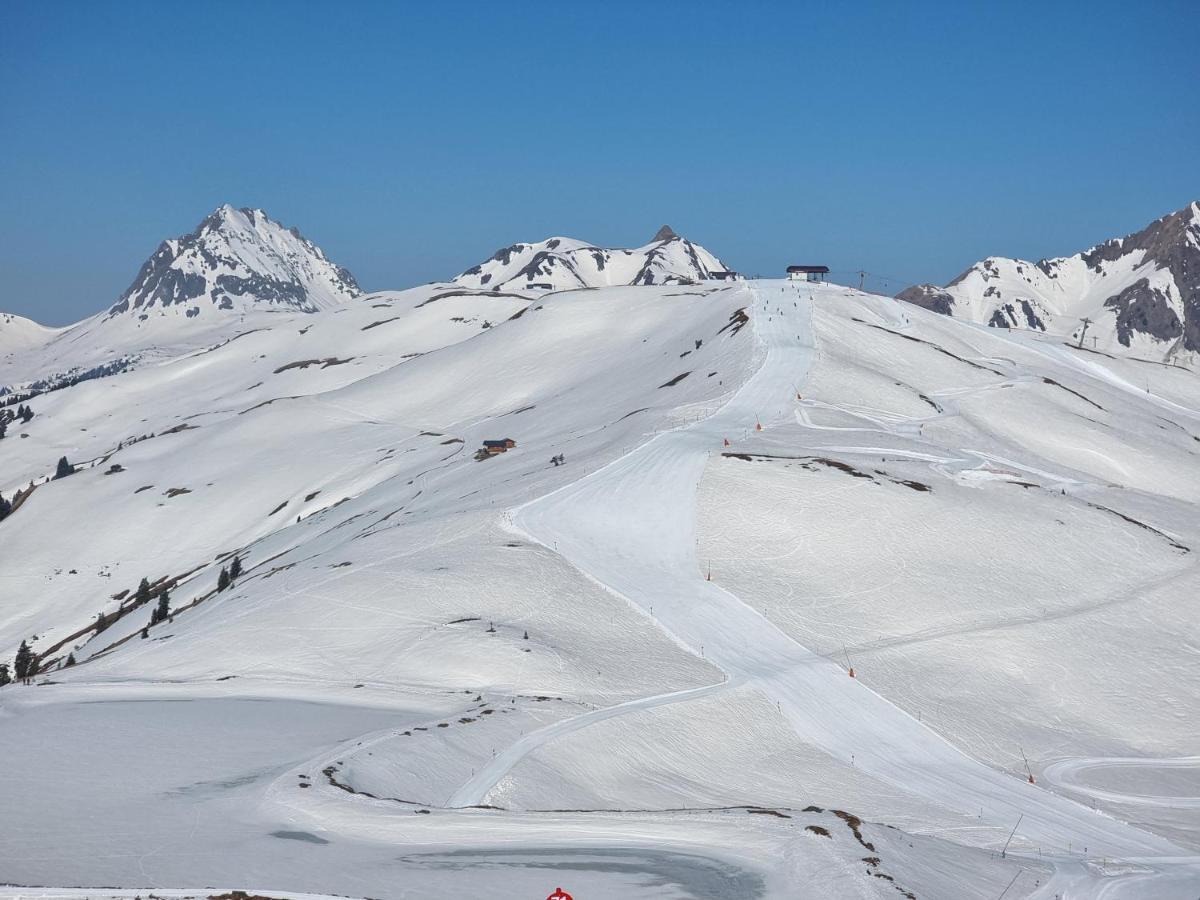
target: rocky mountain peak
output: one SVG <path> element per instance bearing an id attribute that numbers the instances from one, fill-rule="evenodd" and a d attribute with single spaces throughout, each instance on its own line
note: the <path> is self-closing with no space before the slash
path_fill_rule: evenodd
<path id="1" fill-rule="evenodd" d="M 652 239 L 651 243 L 669 241 L 679 237 L 669 225 L 664 224 L 658 231 Z"/>
<path id="2" fill-rule="evenodd" d="M 323 251 L 293 228 L 284 227 L 260 209 L 237 208 L 225 203 L 205 218 L 192 233 L 163 242 L 142 267 L 134 281 L 108 312 L 108 318 L 130 313 L 147 319 L 151 312 L 183 314 L 190 319 L 222 310 L 243 310 L 268 306 L 310 313 L 349 301 L 362 293 L 350 272 L 328 260 Z"/>
<path id="3" fill-rule="evenodd" d="M 1141 354 L 1172 359 L 1200 354 L 1200 202 L 1193 202 L 1124 237 L 1108 240 L 1075 255 L 1033 262 L 992 256 L 974 264 L 944 287 L 917 284 L 896 295 L 899 299 L 945 314 L 963 317 L 997 327 L 1048 331 L 1078 342 L 1084 335 L 1080 322 L 1087 317 L 1090 327 L 1086 334 L 1092 349 L 1129 349 Z"/>

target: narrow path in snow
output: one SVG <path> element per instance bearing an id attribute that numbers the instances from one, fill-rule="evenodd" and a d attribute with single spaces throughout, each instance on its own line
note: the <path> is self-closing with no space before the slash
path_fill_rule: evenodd
<path id="1" fill-rule="evenodd" d="M 613 706 L 606 707 L 556 722 L 523 736 L 495 757 L 452 795 L 446 806 L 454 808 L 481 804 L 488 793 L 522 759 L 532 751 L 554 739 L 579 730 L 601 721 L 641 710 L 698 699 L 735 687 L 741 681 L 725 680 L 714 684 L 637 699 Z"/>
<path id="2" fill-rule="evenodd" d="M 1122 791 L 1089 786 L 1083 777 L 1088 771 L 1124 769 L 1134 772 L 1173 769 L 1193 769 L 1200 777 L 1200 756 L 1170 758 L 1114 757 L 1072 758 L 1053 763 L 1043 771 L 1042 777 L 1047 781 L 1084 795 L 1112 802 L 1179 809 L 1200 809 L 1200 789 L 1189 796 L 1180 796 L 1140 793 L 1130 790 Z"/>
<path id="3" fill-rule="evenodd" d="M 982 764 L 847 674 L 841 667 L 798 644 L 751 607 L 702 576 L 696 553 L 696 494 L 708 458 L 722 449 L 722 439 L 756 426 L 795 420 L 796 386 L 805 378 L 815 352 L 810 297 L 841 289 L 766 282 L 746 287 L 755 330 L 767 353 L 761 368 L 722 409 L 709 419 L 661 435 L 587 477 L 515 510 L 513 525 L 544 546 L 552 546 L 573 565 L 650 616 L 674 640 L 722 668 L 729 677 L 759 689 L 776 703 L 802 739 L 875 777 L 1005 832 L 1017 826 L 1017 838 L 1079 863 L 1079 855 L 1167 860 L 1195 866 L 1171 843 Z M 554 734 L 530 735 L 454 795 L 459 802 L 482 802 L 488 791 L 529 749 L 591 722 L 585 717 L 556 725 Z M 1058 887 L 1089 877 L 1080 866 L 1078 878 L 1060 872 Z"/>

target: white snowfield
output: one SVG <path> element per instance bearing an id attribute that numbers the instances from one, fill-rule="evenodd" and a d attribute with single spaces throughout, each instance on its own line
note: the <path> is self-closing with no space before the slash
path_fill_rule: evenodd
<path id="1" fill-rule="evenodd" d="M 153 889 L 200 897 L 235 888 L 273 895 L 545 897 L 559 884 L 578 898 L 893 897 L 1194 898 L 1200 890 L 1194 722 L 1200 720 L 1196 548 L 1200 543 L 1200 383 L 1190 370 L 1081 353 L 1045 337 L 984 328 L 841 287 L 763 281 L 507 295 L 444 285 L 376 295 L 317 313 L 283 315 L 162 355 L 157 363 L 33 398 L 35 417 L 0 442 L 0 492 L 38 485 L 0 529 L 0 651 L 29 638 L 48 668 L 33 684 L 0 688 L 0 808 L 21 810 L 22 828 L 0 831 L 0 880 L 11 894 L 124 897 Z M 122 614 L 140 577 L 171 584 L 172 618 L 145 631 L 150 605 Z M 217 573 L 237 551 L 246 571 L 231 589 L 216 593 Z M 505 438 L 517 446 L 477 462 L 482 440 Z M 87 468 L 46 483 L 62 454 Z"/>

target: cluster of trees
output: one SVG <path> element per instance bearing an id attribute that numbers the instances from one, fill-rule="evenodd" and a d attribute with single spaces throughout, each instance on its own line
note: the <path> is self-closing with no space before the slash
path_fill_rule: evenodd
<path id="1" fill-rule="evenodd" d="M 0 523 L 12 513 L 12 503 L 0 494 Z"/>
<path id="2" fill-rule="evenodd" d="M 166 620 L 170 617 L 170 599 L 168 590 L 164 589 L 159 594 L 158 601 L 151 614 L 150 625 L 152 626 Z"/>
<path id="3" fill-rule="evenodd" d="M 27 643 L 23 639 L 16 654 L 11 675 L 9 665 L 5 663 L 0 663 L 0 686 L 6 685 L 14 681 L 27 683 L 39 673 L 39 660 Z"/>
<path id="4" fill-rule="evenodd" d="M 242 564 L 240 558 L 235 555 L 228 568 L 222 567 L 219 573 L 217 591 L 222 592 L 233 585 L 242 572 Z"/>
<path id="5" fill-rule="evenodd" d="M 14 414 L 12 410 L 4 409 L 0 409 L 0 439 L 4 438 L 7 430 L 8 424 L 19 419 L 22 423 L 26 423 L 32 419 L 34 414 L 30 407 L 20 404 Z"/>
<path id="6" fill-rule="evenodd" d="M 148 628 L 170 618 L 170 597 L 167 588 L 162 588 L 158 595 L 157 602 L 152 610 L 148 625 L 141 632 L 142 639 L 148 637 Z M 147 578 L 143 577 L 140 582 L 134 596 L 134 606 L 140 606 L 149 603 L 152 598 L 150 583 Z"/>

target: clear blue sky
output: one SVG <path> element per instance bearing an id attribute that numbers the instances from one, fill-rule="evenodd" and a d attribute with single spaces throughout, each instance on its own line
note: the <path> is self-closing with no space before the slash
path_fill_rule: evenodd
<path id="1" fill-rule="evenodd" d="M 122 292 L 161 239 L 190 231 L 216 205 L 258 206 L 312 238 L 370 289 L 397 288 L 455 274 L 509 243 L 563 234 L 611 246 L 643 244 L 664 221 L 743 271 L 777 271 L 792 261 L 890 274 L 889 292 L 917 279 L 942 282 L 989 253 L 1034 258 L 1068 253 L 1135 229 L 1200 197 L 1200 20 L 1195 1 L 1004 3 L 473 3 L 65 3 L 6 0 L 0 7 L 0 308 L 57 325 L 99 310 Z"/>

